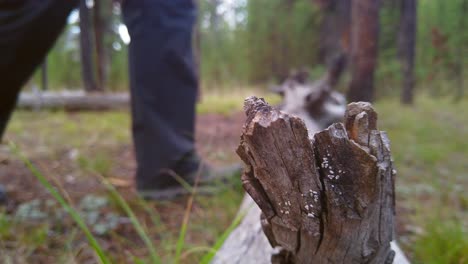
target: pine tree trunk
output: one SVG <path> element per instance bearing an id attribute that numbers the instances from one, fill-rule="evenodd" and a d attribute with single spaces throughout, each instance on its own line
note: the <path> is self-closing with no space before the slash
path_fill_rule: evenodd
<path id="1" fill-rule="evenodd" d="M 222 20 L 221 15 L 217 13 L 218 8 L 221 4 L 221 0 L 208 0 L 209 10 L 209 17 L 210 29 L 210 33 L 212 40 L 211 44 L 215 46 L 220 45 L 222 40 L 221 37 L 221 24 Z M 220 83 L 223 79 L 221 66 L 214 69 L 212 78 L 214 79 L 216 83 Z M 215 52 L 218 63 L 222 63 L 222 56 L 219 52 Z"/>
<path id="2" fill-rule="evenodd" d="M 105 41 L 108 28 L 108 15 L 107 17 L 105 11 L 107 8 L 107 1 L 99 0 L 94 2 L 94 6 L 93 19 L 96 49 L 96 59 L 98 82 L 98 86 L 100 90 L 105 90 L 107 80 L 108 66 L 109 62 L 105 45 Z"/>
<path id="3" fill-rule="evenodd" d="M 200 101 L 202 97 L 201 81 L 201 36 L 202 38 L 201 29 L 201 19 L 200 15 L 198 15 L 194 31 L 193 38 L 193 47 L 195 63 L 195 69 L 197 77 L 198 86 L 197 95 L 197 101 Z M 200 0 L 195 0 L 195 3 L 200 14 Z"/>
<path id="4" fill-rule="evenodd" d="M 349 102 L 362 101 L 372 102 L 374 98 L 374 74 L 377 62 L 379 25 L 379 0 L 352 0 L 351 9 L 351 45 L 350 58 L 351 80 L 347 95 Z"/>
<path id="5" fill-rule="evenodd" d="M 94 74 L 93 59 L 93 51 L 92 38 L 91 34 L 90 11 L 86 4 L 86 0 L 80 0 L 79 14 L 80 18 L 80 23 L 79 21 L 80 29 L 80 48 L 81 66 L 83 82 L 84 87 L 85 91 L 89 92 L 93 92 L 98 90 Z"/>
<path id="6" fill-rule="evenodd" d="M 456 91 L 455 102 L 459 101 L 463 98 L 464 94 L 464 84 L 465 86 L 464 77 L 465 79 L 464 73 L 464 69 L 463 65 L 464 63 L 464 59 L 468 51 L 467 45 L 468 44 L 463 37 L 459 36 L 459 42 L 457 43 L 456 52 L 455 70 L 457 82 L 457 87 Z M 466 29 L 466 15 L 468 11 L 468 0 L 461 0 L 460 5 L 461 15 L 459 15 L 459 32 L 464 32 Z"/>
<path id="7" fill-rule="evenodd" d="M 349 42 L 351 11 L 351 0 L 329 0 L 325 1 L 317 1 L 322 11 L 323 15 L 320 27 L 320 34 L 319 59 L 323 64 L 329 64 L 339 55 L 349 55 L 350 44 Z"/>
<path id="8" fill-rule="evenodd" d="M 413 102 L 415 78 L 414 75 L 415 47 L 416 42 L 417 18 L 417 0 L 403 0 L 401 3 L 401 11 L 399 32 L 398 41 L 398 51 L 400 60 L 402 65 L 403 79 L 403 87 L 401 95 L 401 102 L 404 104 L 412 104 Z"/>

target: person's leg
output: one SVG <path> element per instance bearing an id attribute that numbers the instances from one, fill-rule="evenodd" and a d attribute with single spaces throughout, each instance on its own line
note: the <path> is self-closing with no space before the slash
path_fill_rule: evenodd
<path id="1" fill-rule="evenodd" d="M 73 0 L 8 0 L 4 1 L 0 1 L 0 141 L 4 132 L 12 111 L 16 103 L 17 97 L 21 88 L 32 74 L 36 68 L 42 61 L 64 27 L 70 12 L 76 5 L 79 1 Z"/>
<path id="2" fill-rule="evenodd" d="M 175 180 L 161 171 L 176 168 L 176 173 L 182 174 L 191 172 L 196 169 L 198 161 L 187 161 L 184 156 L 190 158 L 194 151 L 194 132 L 195 104 L 198 86 L 192 47 L 192 32 L 196 17 L 196 9 L 193 0 L 177 0 L 165 1 L 143 0 L 136 1 L 126 0 L 123 5 L 124 20 L 128 28 L 131 39 L 129 50 L 129 63 L 132 113 L 132 129 L 138 167 L 136 177 L 138 190 L 153 189 L 161 189 L 172 184 Z"/>

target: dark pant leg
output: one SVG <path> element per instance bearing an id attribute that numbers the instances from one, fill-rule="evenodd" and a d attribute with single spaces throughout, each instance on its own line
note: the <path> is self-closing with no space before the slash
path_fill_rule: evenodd
<path id="1" fill-rule="evenodd" d="M 66 20 L 70 12 L 76 5 L 78 1 L 72 0 L 5 0 L 0 2 L 0 139 L 1 139 L 12 111 L 16 103 L 17 97 L 21 88 L 32 74 L 38 65 L 40 64 L 66 24 Z"/>
<path id="2" fill-rule="evenodd" d="M 133 120 L 132 129 L 138 167 L 137 172 L 137 187 L 141 189 L 159 187 L 164 186 L 168 179 L 158 174 L 161 169 L 173 167 L 176 161 L 188 153 L 194 150 L 194 131 L 195 105 L 197 90 L 197 80 L 192 48 L 192 32 L 196 17 L 196 9 L 192 0 L 126 0 L 123 5 L 123 14 L 131 39 L 129 50 L 129 62 L 132 116 Z"/>

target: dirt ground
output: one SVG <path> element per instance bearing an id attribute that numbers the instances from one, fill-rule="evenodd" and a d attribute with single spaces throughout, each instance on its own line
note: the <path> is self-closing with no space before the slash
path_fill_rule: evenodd
<path id="1" fill-rule="evenodd" d="M 243 113 L 238 112 L 230 115 L 214 114 L 205 114 L 198 116 L 196 126 L 197 135 L 196 136 L 197 148 L 201 156 L 214 165 L 221 165 L 238 161 L 235 150 L 239 142 L 241 130 L 245 118 Z M 51 197 L 46 190 L 20 161 L 11 157 L 12 153 L 6 153 L 5 148 L 0 157 L 0 182 L 5 186 L 8 193 L 8 201 L 5 207 L 7 212 L 14 212 L 18 205 L 34 199 L 45 199 Z M 56 160 L 45 159 L 31 160 L 44 174 L 59 175 L 66 175 L 62 177 L 52 177 L 53 183 L 68 194 L 72 201 L 77 201 L 84 196 L 90 193 L 100 193 L 106 191 L 97 177 L 74 177 L 70 172 L 74 170 L 70 157 L 73 153 L 68 152 L 61 155 Z M 136 166 L 132 145 L 130 143 L 117 146 L 113 156 L 114 162 L 110 174 L 114 176 L 108 180 L 118 188 L 127 199 L 131 199 L 136 195 L 133 176 Z M 167 213 L 179 214 L 177 209 Z M 180 199 L 180 206 L 184 206 L 185 201 Z"/>
<path id="2" fill-rule="evenodd" d="M 196 136 L 197 148 L 201 156 L 214 165 L 221 165 L 235 161 L 237 162 L 236 157 L 235 150 L 239 142 L 241 130 L 244 119 L 244 114 L 239 112 L 228 116 L 219 114 L 208 114 L 200 115 L 197 119 L 196 128 L 197 134 Z M 7 151 L 7 147 L 3 146 L 0 153 L 0 182 L 7 188 L 9 200 L 7 208 L 14 209 L 15 205 L 35 198 L 40 198 L 47 194 L 45 190 L 36 180 L 30 171 L 18 160 L 12 158 L 12 154 Z M 113 170 L 111 174 L 116 175 L 112 182 L 118 187 L 125 187 L 129 189 L 133 189 L 133 177 L 136 166 L 133 149 L 132 145 L 130 143 L 117 146 L 113 158 L 115 158 Z M 57 178 L 56 184 L 60 184 L 64 189 L 70 192 L 71 197 L 79 196 L 80 194 L 87 193 L 99 186 L 96 178 L 75 179 L 74 177 L 65 174 L 65 177 Z M 53 174 L 59 175 L 66 171 L 68 161 L 73 153 L 64 153 L 59 159 L 53 160 L 33 160 L 33 163 L 40 168 L 43 173 L 53 172 Z"/>
<path id="3" fill-rule="evenodd" d="M 6 137 L 18 143 L 31 161 L 74 206 L 78 207 L 84 198 L 91 195 L 109 196 L 108 192 L 95 172 L 87 170 L 88 165 L 82 163 L 79 156 L 89 156 L 97 160 L 93 166 L 99 168 L 106 178 L 119 192 L 132 207 L 139 220 L 147 227 L 154 226 L 154 213 L 163 225 L 150 228 L 151 236 L 162 252 L 162 256 L 169 260 L 173 257 L 174 248 L 187 206 L 187 196 L 170 202 L 154 202 L 148 204 L 146 208 L 140 207 L 134 186 L 134 174 L 136 167 L 133 150 L 128 130 L 120 141 L 114 134 L 108 142 L 101 139 L 120 127 L 113 124 L 109 128 L 105 125 L 97 130 L 74 131 L 73 126 L 82 127 L 82 122 L 90 122 L 90 117 L 101 123 L 99 115 L 89 114 L 74 113 L 52 114 L 60 117 L 51 117 L 46 113 L 37 115 L 28 113 L 16 119 L 21 126 L 13 126 Z M 215 166 L 239 161 L 235 151 L 239 142 L 244 116 L 243 112 L 236 112 L 232 114 L 221 114 L 207 113 L 198 115 L 196 125 L 196 133 L 197 148 L 201 156 Z M 233 219 L 243 194 L 239 184 L 234 188 L 221 195 L 219 199 L 197 198 L 191 209 L 191 228 L 186 238 L 187 248 L 212 245 Z M 0 183 L 4 185 L 8 194 L 7 202 L 0 206 L 0 212 L 11 216 L 13 222 L 21 206 L 35 200 L 45 201 L 53 200 L 46 190 L 5 143 L 0 146 Z M 148 252 L 127 218 L 123 223 L 112 229 L 112 233 L 98 238 L 100 242 L 109 253 L 121 263 L 131 263 L 134 256 L 147 257 Z M 0 255 L 9 250 L 15 255 L 19 247 L 31 247 L 22 263 L 26 263 L 33 258 L 40 263 L 49 263 L 58 260 L 65 249 L 56 246 L 57 242 L 48 237 L 42 246 L 30 245 L 14 237 L 14 233 L 23 233 L 27 238 L 29 225 L 18 225 L 11 231 L 4 231 L 0 220 L 0 240 L 12 241 L 13 245 L 4 246 L 0 241 Z M 410 220 L 416 212 L 414 208 L 408 205 L 408 201 L 415 201 L 399 195 L 397 205 L 397 235 L 402 238 L 423 232 L 421 228 L 412 224 Z M 67 218 L 64 225 L 57 230 L 57 223 L 50 219 L 42 220 L 41 225 L 45 222 L 49 231 L 57 232 L 56 240 L 61 244 L 70 239 L 71 230 L 76 229 L 71 219 Z M 87 246 L 85 238 L 81 236 L 72 239 L 71 247 L 72 251 L 80 246 L 86 249 L 71 253 L 78 263 L 93 263 L 92 250 Z M 50 131 L 38 131 L 46 126 L 53 127 L 64 122 L 73 124 L 72 128 L 61 127 L 56 140 L 47 141 Z M 117 114 L 117 119 L 112 113 L 101 118 L 110 119 L 110 123 L 121 122 L 124 116 L 123 126 L 129 127 L 129 120 L 122 114 Z M 126 215 L 114 203 L 103 211 Z M 66 141 L 81 134 L 85 140 L 80 140 L 77 147 Z M 110 160 L 99 161 L 99 155 L 88 155 L 94 152 L 101 152 Z M 197 263 L 195 256 L 181 263 Z M 396 158 L 401 160 L 401 155 L 396 144 Z M 29 124 L 37 120 L 37 124 Z M 403 177 L 410 174 L 406 172 Z"/>
<path id="4" fill-rule="evenodd" d="M 105 196 L 106 190 L 98 178 L 83 172 L 76 164 L 76 150 L 64 148 L 53 155 L 32 155 L 31 161 L 65 196 L 76 207 L 84 197 L 92 194 Z M 231 115 L 213 114 L 205 114 L 198 116 L 196 126 L 197 147 L 200 155 L 215 166 L 239 161 L 235 153 L 239 139 L 244 117 L 243 113 L 239 112 Z M 9 215 L 15 215 L 19 207 L 34 200 L 52 200 L 50 195 L 24 164 L 11 152 L 9 146 L 3 145 L 0 149 L 0 183 L 5 186 L 8 196 L 6 204 L 0 206 L 1 211 Z M 136 166 L 131 142 L 110 146 L 112 163 L 109 170 L 107 179 L 129 203 L 137 203 L 133 177 Z M 160 216 L 166 232 L 177 234 L 186 209 L 188 199 L 184 197 L 168 203 L 159 203 L 149 204 L 150 208 Z M 145 250 L 141 250 L 142 243 L 129 224 L 123 224 L 114 231 L 121 236 L 126 237 L 134 247 L 131 251 L 131 255 L 146 256 Z M 51 245 L 45 244 L 43 250 L 33 249 L 33 253 L 24 258 L 27 263 L 34 255 L 34 261 L 38 263 L 45 263 L 58 260 L 50 252 Z M 206 202 L 202 200 L 194 203 L 192 211 L 195 229 L 198 221 L 204 222 L 209 218 L 216 218 L 205 212 L 207 207 Z M 196 244 L 200 241 L 211 243 L 215 242 L 216 234 L 207 235 L 201 232 L 193 232 L 188 235 L 187 244 Z M 231 221 L 237 206 L 231 202 L 227 211 L 219 216 L 221 223 L 217 229 L 223 230 Z M 116 239 L 112 238 L 104 238 L 99 242 L 105 244 L 107 250 L 115 253 L 120 251 L 125 243 L 115 243 Z M 145 224 L 151 225 L 151 215 L 137 208 L 136 213 Z M 80 253 L 77 259 L 81 264 L 91 259 L 92 253 Z M 238 189 L 232 200 L 237 204 L 240 200 L 241 193 Z M 35 145 L 34 140 L 22 144 L 28 146 Z M 70 113 L 70 119 L 80 118 Z M 51 220 L 47 218 L 48 225 L 54 225 Z M 69 227 L 73 225 L 72 221 L 67 220 Z M 156 242 L 162 238 L 155 237 Z M 26 154 L 28 149 L 22 149 Z M 154 232 L 159 234 L 161 229 Z M 15 139 L 14 135 L 8 137 Z M 120 261 L 126 261 L 116 257 Z M 14 241 L 20 243 L 23 241 Z"/>
<path id="5" fill-rule="evenodd" d="M 103 235 L 98 235 L 99 242 L 117 263 L 135 263 L 134 256 L 147 260 L 148 251 L 121 209 L 112 199 L 95 171 L 104 176 L 119 192 L 129 204 L 152 238 L 164 263 L 172 262 L 182 222 L 186 214 L 188 196 L 169 202 L 152 202 L 143 206 L 135 194 L 133 177 L 136 166 L 128 128 L 129 119 L 126 113 L 43 113 L 18 113 L 13 119 L 6 137 L 19 145 L 21 150 L 58 190 L 77 208 L 90 195 L 105 197 L 110 204 L 99 211 L 100 215 L 111 213 L 119 215 L 119 224 Z M 445 243 L 446 229 L 442 229 L 438 238 L 417 241 L 434 228 L 427 223 L 435 223 L 440 226 L 452 219 L 466 219 L 466 195 L 463 188 L 466 184 L 466 126 L 466 116 L 455 114 L 465 111 L 461 105 L 443 104 L 430 100 L 423 100 L 418 108 L 406 108 L 394 111 L 399 105 L 393 102 L 386 102 L 377 106 L 381 117 L 381 129 L 388 131 L 392 144 L 392 151 L 397 171 L 397 236 L 409 257 L 416 258 L 435 252 L 440 255 L 452 246 L 452 242 Z M 10 149 L 6 143 L 0 146 L 0 183 L 6 186 L 9 198 L 6 204 L 0 206 L 0 257 L 10 256 L 11 263 L 57 263 L 72 256 L 76 263 L 95 263 L 91 249 L 82 233 L 69 218 L 17 221 L 18 212 L 33 201 L 49 202 L 51 198 L 45 189 Z M 185 254 L 182 263 L 198 263 L 200 255 L 191 250 L 212 246 L 233 220 L 243 195 L 239 181 L 235 185 L 227 188 L 215 197 L 196 197 L 191 209 L 189 225 L 183 250 Z M 233 113 L 204 113 L 197 117 L 197 147 L 202 157 L 217 166 L 239 161 L 235 153 L 244 119 L 244 113 L 237 111 Z M 455 230 L 450 239 L 466 240 L 460 232 L 464 222 L 454 221 Z M 440 243 L 438 252 L 430 247 L 433 241 Z M 38 235 L 31 235 L 39 226 L 43 231 Z M 459 130 L 446 130 L 456 126 Z M 17 261 L 18 256 L 22 256 L 22 261 Z M 430 233 L 433 237 L 439 233 Z"/>

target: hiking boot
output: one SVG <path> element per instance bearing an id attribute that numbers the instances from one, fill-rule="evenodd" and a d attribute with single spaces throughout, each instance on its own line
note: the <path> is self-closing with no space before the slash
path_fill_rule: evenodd
<path id="1" fill-rule="evenodd" d="M 241 164 L 236 164 L 224 167 L 214 168 L 199 159 L 196 154 L 191 153 L 179 161 L 173 169 L 164 169 L 159 172 L 158 177 L 158 182 L 153 186 L 138 186 L 137 190 L 140 197 L 151 200 L 166 200 L 171 199 L 183 195 L 198 193 L 196 194 L 213 194 L 220 190 L 220 184 L 226 184 L 229 180 L 239 176 L 242 168 Z M 193 188 L 197 183 L 197 189 Z"/>

